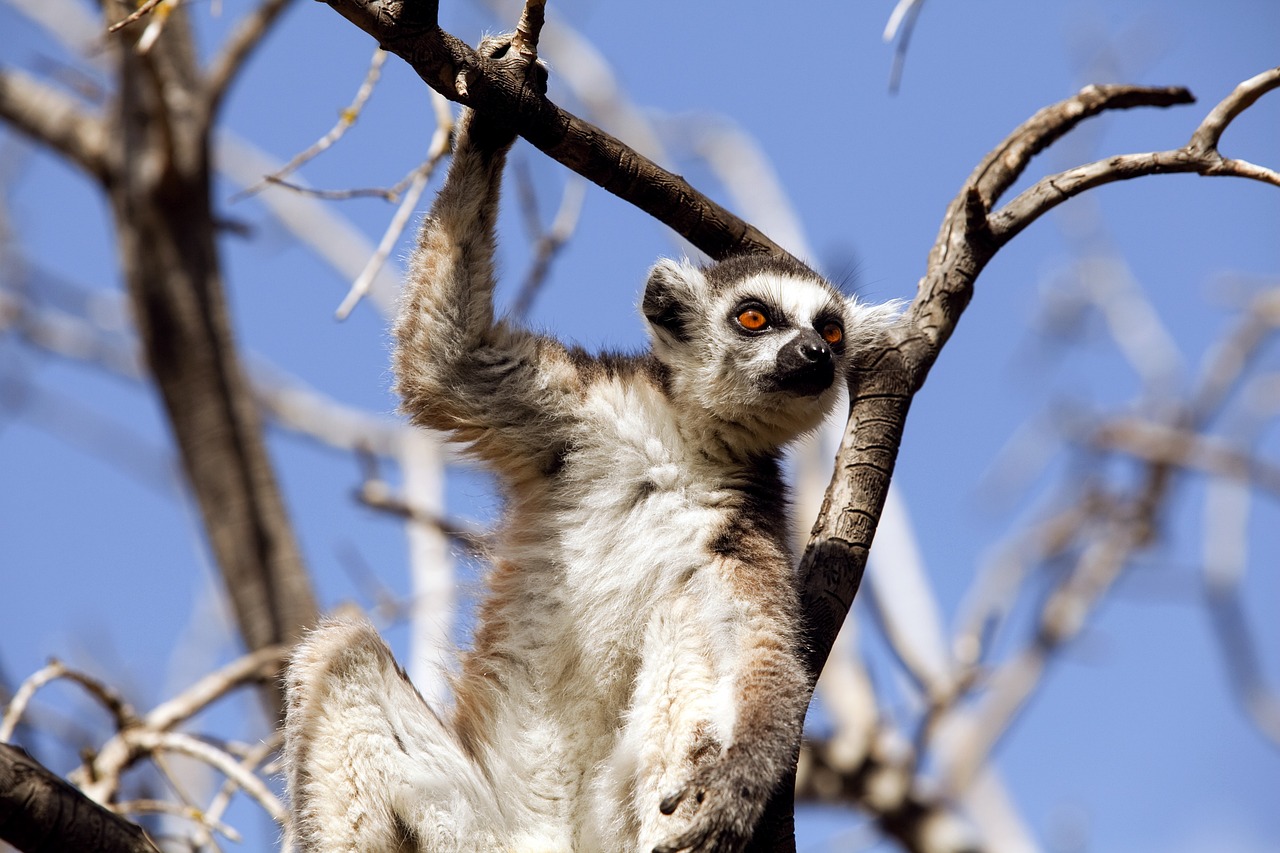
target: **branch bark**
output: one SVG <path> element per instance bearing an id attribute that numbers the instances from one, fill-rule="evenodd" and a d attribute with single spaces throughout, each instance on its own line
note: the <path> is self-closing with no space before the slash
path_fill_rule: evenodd
<path id="1" fill-rule="evenodd" d="M 0 743 L 0 839 L 27 853 L 39 853 L 70 850 L 92 850 L 104 853 L 159 853 L 141 828 L 98 804 L 38 763 L 19 747 Z"/>

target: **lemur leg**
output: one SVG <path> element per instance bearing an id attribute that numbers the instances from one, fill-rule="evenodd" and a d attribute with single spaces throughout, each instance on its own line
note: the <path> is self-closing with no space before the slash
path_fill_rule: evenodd
<path id="1" fill-rule="evenodd" d="M 362 621 L 336 621 L 319 627 L 295 651 L 286 676 L 285 763 L 299 849 L 308 853 L 396 853 L 420 850 L 497 850 L 496 834 L 506 822 L 488 780 L 433 710 L 422 700 L 371 625 Z"/>

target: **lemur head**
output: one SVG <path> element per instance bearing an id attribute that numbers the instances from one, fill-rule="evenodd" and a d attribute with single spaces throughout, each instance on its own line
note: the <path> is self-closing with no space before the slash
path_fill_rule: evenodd
<path id="1" fill-rule="evenodd" d="M 762 256 L 739 256 L 699 269 L 688 262 L 660 261 L 651 271 L 641 306 L 648 322 L 654 353 L 669 371 L 671 393 L 692 412 L 706 413 L 709 424 L 743 449 L 767 452 L 816 427 L 833 407 L 855 351 L 876 345 L 897 313 L 897 305 L 867 305 L 844 295 L 816 273 L 794 260 Z"/>

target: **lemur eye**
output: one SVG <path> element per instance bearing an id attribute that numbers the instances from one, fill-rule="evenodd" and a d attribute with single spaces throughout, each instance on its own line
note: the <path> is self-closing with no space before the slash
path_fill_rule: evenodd
<path id="1" fill-rule="evenodd" d="M 820 333 L 822 337 L 828 344 L 835 345 L 841 342 L 844 334 L 841 325 L 835 322 L 827 322 L 821 329 Z"/>
<path id="2" fill-rule="evenodd" d="M 758 331 L 763 329 L 769 325 L 769 317 L 760 307 L 749 307 L 740 311 L 737 316 L 737 321 L 742 328 L 751 331 Z"/>

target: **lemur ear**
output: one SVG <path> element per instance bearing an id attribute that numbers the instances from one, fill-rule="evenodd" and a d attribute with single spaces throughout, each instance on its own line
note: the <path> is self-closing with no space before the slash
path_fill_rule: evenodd
<path id="1" fill-rule="evenodd" d="M 892 300 L 882 303 L 870 303 L 862 301 L 853 294 L 846 298 L 846 311 L 847 323 L 845 338 L 856 350 L 865 350 L 874 349 L 886 345 L 888 332 L 900 321 L 902 313 L 908 303 L 903 300 Z"/>
<path id="2" fill-rule="evenodd" d="M 699 269 L 687 261 L 661 260 L 651 269 L 641 305 L 642 312 L 655 331 L 661 331 L 677 342 L 687 342 L 691 334 L 689 324 L 707 287 L 705 277 Z"/>

